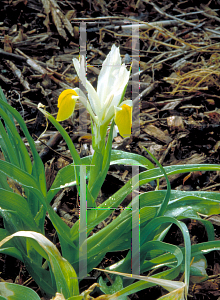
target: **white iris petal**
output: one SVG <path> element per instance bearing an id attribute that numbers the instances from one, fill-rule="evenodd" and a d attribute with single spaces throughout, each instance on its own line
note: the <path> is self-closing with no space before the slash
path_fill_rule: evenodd
<path id="1" fill-rule="evenodd" d="M 94 121 L 97 121 L 97 119 L 91 106 L 89 101 L 88 101 L 86 96 L 81 89 L 77 88 L 74 89 L 75 91 L 79 96 L 78 95 L 79 100 L 84 106 L 87 109 Z"/>
<path id="2" fill-rule="evenodd" d="M 76 70 L 77 74 L 81 81 L 83 85 L 86 89 L 89 95 L 88 97 L 92 108 L 97 116 L 100 109 L 100 102 L 97 93 L 91 84 L 86 78 L 85 67 L 85 59 L 83 55 L 81 59 L 81 65 L 79 62 L 75 57 L 73 60 L 74 66 Z"/>
<path id="3" fill-rule="evenodd" d="M 121 59 L 120 55 L 119 50 L 115 45 L 113 45 L 111 50 L 104 61 L 98 78 L 97 91 L 101 104 L 103 106 L 108 96 L 114 90 L 118 77 L 117 75 L 120 69 L 121 65 Z"/>

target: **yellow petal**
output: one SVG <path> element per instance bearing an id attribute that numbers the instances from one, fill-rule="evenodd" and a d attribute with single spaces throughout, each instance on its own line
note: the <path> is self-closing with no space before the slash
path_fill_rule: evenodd
<path id="1" fill-rule="evenodd" d="M 123 137 L 126 137 L 131 135 L 132 114 L 132 106 L 126 105 L 128 104 L 122 104 L 121 107 L 116 110 L 115 115 L 115 122 L 118 127 L 120 135 Z"/>
<path id="2" fill-rule="evenodd" d="M 78 96 L 76 92 L 75 91 L 71 89 L 66 89 L 68 90 L 64 90 L 60 95 L 58 99 L 58 108 L 59 108 L 57 116 L 57 121 L 63 121 L 67 119 L 73 114 L 75 107 L 76 100 L 75 97 Z"/>

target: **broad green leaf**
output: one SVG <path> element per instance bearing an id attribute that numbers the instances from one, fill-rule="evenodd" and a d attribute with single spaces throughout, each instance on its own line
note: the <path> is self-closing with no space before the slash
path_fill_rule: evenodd
<path id="1" fill-rule="evenodd" d="M 48 193 L 48 201 L 49 203 L 52 199 L 60 189 L 65 187 L 70 186 L 76 185 L 76 181 L 75 177 L 74 166 L 75 165 L 71 164 L 67 166 L 58 171 L 57 175 Z M 112 150 L 111 155 L 111 159 L 110 163 L 111 165 L 115 164 L 134 165 L 138 165 L 149 169 L 154 168 L 154 165 L 146 158 L 137 154 L 125 152 L 125 151 L 116 150 Z M 81 164 L 87 165 L 87 166 L 91 165 L 92 160 L 92 156 L 89 156 L 81 158 Z M 107 162 L 106 161 L 106 166 L 108 166 Z"/>
<path id="2" fill-rule="evenodd" d="M 112 295 L 113 294 L 123 289 L 123 281 L 121 277 L 120 276 L 116 276 L 114 281 L 113 282 L 110 286 L 107 285 L 108 279 L 104 281 L 102 277 L 99 278 L 100 289 L 103 293 Z M 117 300 L 126 300 L 128 299 L 127 296 L 122 295 L 117 298 Z"/>
<path id="3" fill-rule="evenodd" d="M 8 255 L 10 255 L 20 260 L 21 261 L 23 261 L 23 258 L 20 251 L 15 247 L 13 246 L 15 245 L 13 241 L 11 240 L 6 243 L 5 248 L 0 248 L 0 253 L 4 253 Z M 10 233 L 5 229 L 0 228 L 0 240 L 2 240 L 8 236 L 10 236 Z"/>
<path id="4" fill-rule="evenodd" d="M 182 191 L 171 190 L 170 199 L 167 210 L 173 211 L 179 215 L 184 209 L 191 210 L 193 206 L 196 211 L 207 215 L 214 214 L 219 211 L 220 193 L 214 192 L 192 191 L 188 192 Z M 140 196 L 140 207 L 159 206 L 164 198 L 166 193 L 165 189 L 158 191 L 150 191 L 146 193 L 142 193 Z"/>
<path id="5" fill-rule="evenodd" d="M 7 190 L 11 191 L 11 187 L 10 189 L 8 182 L 7 181 L 7 176 L 5 174 L 1 173 L 0 174 L 0 187 L 6 190 Z"/>
<path id="6" fill-rule="evenodd" d="M 145 232 L 144 233 L 140 232 L 141 236 L 140 243 L 141 247 L 146 241 L 149 241 L 153 239 L 156 232 L 156 229 L 162 225 L 162 224 L 169 223 L 177 225 L 180 229 L 183 235 L 185 246 L 186 255 L 185 256 L 185 278 L 186 286 L 188 289 L 190 271 L 191 253 L 191 246 L 189 234 L 188 230 L 186 226 L 183 222 L 178 221 L 174 218 L 166 217 L 157 217 L 149 222 L 145 228 Z"/>
<path id="7" fill-rule="evenodd" d="M 15 209 L 17 206 L 20 210 L 20 214 L 18 210 L 14 210 L 13 208 L 10 210 L 2 208 L 5 207 L 11 208 L 10 202 L 9 204 L 7 200 L 2 206 L 0 202 L 0 214 L 3 218 L 4 222 L 4 227 L 8 230 L 4 233 L 8 233 L 12 234 L 18 231 L 25 230 L 35 230 L 39 231 L 39 230 L 33 220 L 33 216 L 29 215 L 25 221 L 25 209 L 22 213 L 22 209 L 23 208 L 19 207 L 19 203 L 15 203 Z M 0 249 L 1 253 L 10 254 L 15 257 L 23 261 L 23 255 L 28 253 L 29 258 L 34 260 L 37 263 L 42 264 L 42 257 L 34 250 L 31 252 L 28 246 L 28 242 L 27 245 L 24 240 L 18 239 L 13 239 L 8 242 L 5 248 Z M 20 196 L 14 193 L 12 199 L 21 200 L 21 205 L 25 200 L 21 197 L 13 197 L 14 196 Z M 8 196 L 10 199 L 10 194 L 6 193 L 2 192 L 2 196 L 6 196 L 6 201 Z M 28 207 L 24 204 L 23 210 Z M 26 213 L 28 214 L 28 209 Z M 11 202 L 11 199 L 8 201 Z M 27 222 L 30 221 L 30 223 Z M 6 235 L 9 236 L 9 234 Z"/>
<path id="8" fill-rule="evenodd" d="M 38 183 L 33 176 L 22 170 L 16 166 L 8 162 L 0 160 L 0 172 L 4 173 L 6 175 L 22 185 L 33 190 L 37 195 L 42 197 L 43 196 L 41 192 L 40 191 L 39 185 Z"/>
<path id="9" fill-rule="evenodd" d="M 75 170 L 75 166 L 72 164 L 69 165 L 59 170 L 54 181 L 53 182 L 51 187 L 47 194 L 47 203 L 50 203 L 55 195 L 57 194 L 60 189 L 71 186 L 75 186 L 76 184 Z"/>
<path id="10" fill-rule="evenodd" d="M 33 216 L 30 211 L 26 201 L 23 197 L 13 192 L 4 190 L 0 188 L 0 192 L 1 196 L 0 201 L 0 205 L 2 209 L 9 210 L 12 212 L 14 211 L 27 226 L 30 229 L 35 231 L 39 231 L 34 221 Z"/>
<path id="11" fill-rule="evenodd" d="M 51 297 L 56 293 L 57 289 L 54 277 L 52 272 L 50 271 L 52 270 L 46 270 L 43 266 L 39 266 L 36 262 L 35 264 L 35 260 L 31 259 L 24 254 L 23 255 L 23 261 L 28 272 L 33 279 L 34 277 L 34 279 L 36 283 L 44 292 L 47 296 L 51 296 Z M 40 255 L 39 252 L 38 255 Z"/>
<path id="12" fill-rule="evenodd" d="M 13 257 L 23 262 L 23 258 L 20 251 L 15 247 L 7 247 L 3 248 L 0 248 L 0 252 L 1 254 L 5 254 Z"/>
<path id="13" fill-rule="evenodd" d="M 167 266 L 171 268 L 175 271 L 179 272 L 180 270 L 181 265 L 183 261 L 183 255 L 181 249 L 177 246 L 159 241 L 149 241 L 144 244 L 140 249 L 141 267 L 141 271 L 142 273 L 152 269 L 152 266 L 154 270 L 163 266 Z M 162 253 L 162 255 L 157 255 L 153 258 L 148 261 L 146 259 L 146 254 L 152 251 L 156 251 L 154 250 L 160 250 Z M 175 262 L 173 265 L 173 260 L 175 257 Z M 171 261 L 172 265 L 170 263 Z"/>
<path id="14" fill-rule="evenodd" d="M 218 171 L 220 170 L 220 166 L 215 164 L 200 164 L 202 165 L 196 164 L 193 164 L 189 165 L 176 165 L 163 167 L 167 175 L 171 175 L 175 174 L 186 173 L 196 171 Z M 140 185 L 144 184 L 161 177 L 164 176 L 162 172 L 159 168 L 156 168 L 140 173 L 140 180 L 139 185 Z"/>
<path id="15" fill-rule="evenodd" d="M 189 193 L 178 191 L 171 191 L 170 199 L 173 199 L 169 201 L 167 208 L 164 214 L 166 216 L 173 217 L 179 219 L 191 218 L 192 219 L 199 220 L 205 226 L 208 236 L 209 240 L 214 240 L 214 229 L 212 225 L 209 221 L 203 220 L 198 216 L 198 212 L 205 214 L 217 213 L 220 212 L 220 208 L 218 200 L 207 199 L 206 197 L 198 197 L 198 193 L 193 196 Z M 140 194 L 140 203 L 141 211 L 143 210 L 147 214 L 149 208 L 153 207 L 150 205 L 159 206 L 165 196 L 165 191 L 152 191 L 150 192 Z M 203 194 L 205 196 L 208 194 Z"/>
<path id="16" fill-rule="evenodd" d="M 107 226 L 97 233 L 90 238 L 87 239 L 87 245 L 88 249 L 87 256 L 89 260 L 90 256 L 98 255 L 99 252 L 104 249 L 110 245 L 114 248 L 114 244 L 112 244 L 115 240 L 124 234 L 128 229 L 131 230 L 131 218 L 127 219 L 123 221 L 112 230 Z M 100 232 L 101 234 L 99 235 L 103 238 L 101 239 L 98 234 Z M 107 230 L 102 230 L 106 228 L 107 228 Z"/>
<path id="17" fill-rule="evenodd" d="M 171 251 L 172 254 L 176 255 L 179 253 L 178 263 L 174 269 L 171 264 L 172 269 L 160 273 L 160 276 L 164 275 L 166 279 L 168 275 L 171 276 L 171 279 L 175 278 L 179 273 L 182 260 L 182 255 L 179 250 L 174 252 L 171 248 L 176 246 L 169 245 L 165 246 L 165 244 L 156 241 L 152 242 L 152 240 L 157 232 L 157 228 L 166 223 L 169 224 L 170 222 L 176 224 L 181 230 L 184 237 L 186 254 L 185 257 L 185 279 L 187 286 L 189 281 L 190 263 L 190 255 L 191 249 L 189 233 L 185 224 L 174 219 L 175 218 L 160 217 L 155 218 L 147 224 L 143 231 L 140 232 L 141 236 L 141 242 L 140 246 L 141 252 L 141 267 L 143 271 L 147 270 L 152 266 L 152 262 L 147 263 L 143 264 L 143 259 L 145 258 L 142 254 L 147 253 L 152 249 L 159 249 L 162 251 L 163 248 L 170 247 L 167 251 Z M 129 270 L 131 264 L 129 254 L 128 257 L 123 261 L 112 267 L 116 270 Z M 155 244 L 151 249 L 150 245 L 155 242 Z M 163 262 L 167 265 L 168 263 L 167 259 Z M 173 263 L 173 258 L 171 262 Z"/>
<path id="18" fill-rule="evenodd" d="M 185 283 L 179 281 L 175 281 L 164 279 L 158 278 L 154 276 L 148 277 L 150 276 L 142 276 L 138 275 L 119 272 L 117 272 L 106 270 L 101 270 L 108 273 L 113 274 L 120 275 L 128 278 L 139 279 L 140 281 L 130 285 L 117 292 L 112 295 L 105 295 L 108 297 L 104 298 L 110 300 L 117 299 L 122 295 L 126 296 L 154 285 L 159 285 L 166 289 L 167 290 L 174 293 L 166 295 L 169 298 L 164 298 L 167 299 L 184 300 L 185 298 L 185 293 L 186 287 Z M 179 296 L 176 298 L 172 298 L 174 296 Z M 171 298 L 168 296 L 171 295 Z M 96 270 L 100 270 L 102 269 L 98 269 Z"/>
<path id="19" fill-rule="evenodd" d="M 111 156 L 111 160 L 110 164 L 112 165 L 114 164 L 133 165 L 138 165 L 147 169 L 152 169 L 156 167 L 145 157 L 141 155 L 124 151 L 118 150 L 112 150 Z"/>
<path id="20" fill-rule="evenodd" d="M 68 244 L 74 248 L 76 248 L 76 247 L 71 238 L 70 233 L 70 229 L 66 223 L 60 218 L 50 205 L 46 204 L 48 213 L 52 223 L 53 223 L 53 225 L 60 237 L 61 235 L 62 237 Z"/>
<path id="21" fill-rule="evenodd" d="M 131 213 L 130 208 L 129 210 L 125 210 L 115 219 L 109 224 L 94 235 L 89 238 L 90 239 L 91 247 L 96 246 L 99 241 L 103 238 L 111 231 L 115 228 L 117 229 L 123 222 L 127 220 L 131 220 Z M 87 223 L 87 233 L 88 233 L 98 224 L 102 221 L 100 217 L 99 219 L 95 219 L 93 222 Z M 72 230 L 71 231 L 71 237 L 74 241 L 78 239 L 78 233 Z M 108 208 L 105 209 L 107 209 L 107 213 L 111 214 L 112 212 L 113 211 Z M 75 226 L 79 224 L 78 220 L 74 225 Z M 97 215 L 99 212 L 99 206 L 97 209 Z M 130 231 L 130 227 L 128 226 L 127 230 Z M 102 211 L 104 211 L 103 208 Z"/>
<path id="22" fill-rule="evenodd" d="M 132 186 L 132 178 L 118 191 L 112 196 L 100 205 L 99 204 L 97 218 L 97 224 L 106 219 L 112 212 L 111 208 L 117 207 L 131 192 L 137 188 L 137 186 Z M 220 169 L 219 165 L 180 165 L 174 166 L 163 167 L 167 175 L 171 175 L 179 173 L 191 172 L 201 170 L 208 170 L 215 171 Z M 149 170 L 136 175 L 139 179 L 139 186 L 145 184 L 163 176 L 162 172 L 158 167 L 153 169 Z M 155 200 L 155 205 L 157 205 L 160 203 Z M 215 197 L 220 197 L 219 195 Z M 154 200 L 152 197 L 152 201 Z"/>
<path id="23" fill-rule="evenodd" d="M 220 250 L 220 241 L 218 240 L 214 240 L 216 241 L 202 242 L 204 243 L 194 244 L 192 246 L 192 257 L 196 257 L 198 255 L 202 254 L 204 255 L 211 252 L 215 250 Z"/>
<path id="24" fill-rule="evenodd" d="M 22 170 L 18 167 L 8 162 L 0 160 L 0 177 L 2 173 L 6 175 L 23 186 L 26 192 L 26 196 L 29 196 L 30 198 L 31 199 L 27 198 L 28 204 L 34 219 L 36 213 L 38 212 L 41 206 L 41 204 L 45 206 L 44 207 L 46 210 L 46 205 L 44 197 L 42 193 L 38 182 L 33 176 Z M 40 220 L 37 222 L 42 231 L 43 229 L 45 214 L 45 210 L 44 210 Z"/>
<path id="25" fill-rule="evenodd" d="M 54 244 L 49 241 L 46 237 L 39 233 L 28 231 L 21 231 L 11 235 L 11 236 L 7 237 L 0 242 L 0 247 L 9 240 L 14 237 L 24 237 L 33 239 L 35 242 L 35 250 L 47 260 L 49 261 L 52 272 L 54 276 L 57 288 L 57 291 L 61 293 L 67 298 L 71 296 L 78 295 L 79 293 L 78 282 L 76 273 L 72 266 L 62 257 L 57 249 Z"/>
<path id="26" fill-rule="evenodd" d="M 2 150 L 6 161 L 10 161 L 12 162 L 9 158 L 10 155 L 14 156 L 13 161 L 16 160 L 18 164 L 18 157 L 14 157 L 17 155 L 17 151 L 15 154 L 13 150 L 12 152 L 13 147 L 14 139 L 12 134 L 8 127 L 7 123 L 5 123 L 5 127 L 4 129 L 1 122 L 0 134 L 1 132 L 0 145 L 0 146 Z M 0 103 L 0 108 L 6 113 L 9 118 L 10 122 L 11 120 L 12 127 L 16 128 L 13 118 L 13 117 L 5 107 Z M 0 98 L 3 102 L 7 103 L 7 100 L 0 86 Z M 11 147 L 9 146 L 10 144 L 11 146 Z M 18 149 L 13 149 L 16 150 Z M 6 127 L 6 131 L 5 130 Z M 6 146 L 7 144 L 7 148 Z"/>
<path id="27" fill-rule="evenodd" d="M 159 269 L 163 267 L 168 267 L 168 269 L 162 272 L 156 274 L 155 276 L 159 276 L 168 279 L 173 279 L 177 277 L 181 271 L 181 267 L 183 263 L 183 254 L 181 250 L 178 246 L 173 245 L 158 241 L 149 241 L 140 247 L 140 272 L 142 273 L 150 271 L 156 271 L 159 267 Z M 131 272 L 131 253 L 130 250 L 124 259 L 107 268 L 112 271 L 122 272 L 123 271 L 127 272 Z M 146 256 L 151 254 L 151 258 L 147 260 Z"/>
<path id="28" fill-rule="evenodd" d="M 36 292 L 29 288 L 21 285 L 5 282 L 0 282 L 0 295 L 1 295 L 0 299 L 13 300 L 21 300 L 19 299 L 26 300 L 40 300 L 40 298 Z"/>

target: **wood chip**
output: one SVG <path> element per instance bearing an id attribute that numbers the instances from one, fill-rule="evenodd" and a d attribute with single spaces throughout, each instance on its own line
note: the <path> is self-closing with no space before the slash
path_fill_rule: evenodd
<path id="1" fill-rule="evenodd" d="M 160 129 L 153 125 L 149 125 L 147 126 L 142 130 L 145 132 L 150 136 L 158 140 L 163 143 L 168 144 L 172 141 L 172 138 L 168 135 L 163 132 L 165 131 L 160 130 Z"/>
<path id="2" fill-rule="evenodd" d="M 171 116 L 167 118 L 167 123 L 170 128 L 171 132 L 173 130 L 181 131 L 185 129 L 184 126 L 183 120 L 181 116 Z"/>

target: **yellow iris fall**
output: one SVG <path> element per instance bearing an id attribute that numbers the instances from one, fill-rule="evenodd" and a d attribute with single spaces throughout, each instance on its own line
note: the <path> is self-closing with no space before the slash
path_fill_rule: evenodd
<path id="1" fill-rule="evenodd" d="M 78 96 L 76 92 L 75 91 L 71 89 L 66 89 L 68 90 L 64 90 L 60 95 L 58 99 L 58 105 L 57 105 L 59 109 L 57 116 L 57 121 L 63 121 L 67 119 L 73 114 L 75 107 L 75 105 L 76 101 L 74 96 Z"/>
<path id="2" fill-rule="evenodd" d="M 120 108 L 116 108 L 115 117 L 115 122 L 118 127 L 120 134 L 123 137 L 127 137 L 131 135 L 132 114 L 132 107 L 126 104 L 122 104 Z"/>

